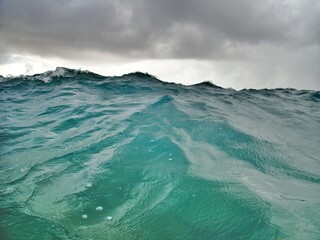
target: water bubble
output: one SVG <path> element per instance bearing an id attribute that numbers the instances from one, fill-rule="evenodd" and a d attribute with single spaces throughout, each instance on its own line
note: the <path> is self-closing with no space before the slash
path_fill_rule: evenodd
<path id="1" fill-rule="evenodd" d="M 87 219 L 89 217 L 85 214 L 83 214 L 82 217 L 83 219 Z"/>
<path id="2" fill-rule="evenodd" d="M 97 211 L 102 211 L 103 209 L 103 207 L 101 206 L 99 206 L 97 207 L 96 208 Z"/>
<path id="3" fill-rule="evenodd" d="M 108 216 L 106 219 L 106 220 L 110 221 L 114 218 L 112 216 Z"/>

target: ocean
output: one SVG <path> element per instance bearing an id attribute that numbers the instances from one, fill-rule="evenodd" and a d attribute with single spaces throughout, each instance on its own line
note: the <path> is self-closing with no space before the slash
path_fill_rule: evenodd
<path id="1" fill-rule="evenodd" d="M 139 72 L 113 77 L 106 77 L 91 72 L 61 68 L 34 76 L 0 77 L 0 239 L 195 239 L 320 239 L 320 91 L 288 89 L 245 89 L 239 91 L 221 88 L 209 82 L 188 86 L 164 82 L 151 75 Z"/>

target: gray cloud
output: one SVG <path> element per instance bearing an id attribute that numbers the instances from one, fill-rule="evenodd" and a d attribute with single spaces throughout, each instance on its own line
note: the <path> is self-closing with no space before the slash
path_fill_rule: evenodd
<path id="1" fill-rule="evenodd" d="M 222 1 L 216 0 L 172 0 L 108 1 L 96 0 L 92 1 L 60 0 L 49 1 L 35 0 L 1 0 L 0 26 L 1 42 L 11 51 L 23 52 L 42 55 L 54 55 L 67 57 L 83 50 L 92 50 L 137 57 L 174 58 L 225 58 L 243 54 L 241 44 L 257 45 L 263 42 L 269 42 L 273 44 L 290 46 L 319 44 L 319 2 L 310 0 L 292 1 L 266 1 L 248 0 L 240 1 L 226 0 Z"/>
<path id="2" fill-rule="evenodd" d="M 111 55 L 126 59 L 192 59 L 216 61 L 226 61 L 243 62 L 246 66 L 252 62 L 259 69 L 275 69 L 282 68 L 275 65 L 284 63 L 281 71 L 273 70 L 290 79 L 290 71 L 296 72 L 299 68 L 301 73 L 308 72 L 312 82 L 319 81 L 318 69 L 317 65 L 320 61 L 320 2 L 316 0 L 244 0 L 240 1 L 230 0 L 136 0 L 94 0 L 90 1 L 74 0 L 54 0 L 50 1 L 36 0 L 0 0 L 0 61 L 4 63 L 10 54 L 30 54 L 45 57 L 50 56 L 74 60 L 81 57 L 89 56 L 92 52 Z"/>

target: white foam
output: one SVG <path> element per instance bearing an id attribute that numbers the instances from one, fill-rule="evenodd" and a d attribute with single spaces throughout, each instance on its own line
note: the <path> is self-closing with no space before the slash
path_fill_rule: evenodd
<path id="1" fill-rule="evenodd" d="M 106 220 L 110 221 L 114 218 L 112 216 L 108 216 L 106 219 Z"/>
<path id="2" fill-rule="evenodd" d="M 13 193 L 15 190 L 11 187 L 9 187 L 4 190 L 0 191 L 0 193 L 7 194 Z"/>
<path id="3" fill-rule="evenodd" d="M 85 214 L 83 214 L 82 217 L 83 219 L 87 219 L 89 217 Z"/>

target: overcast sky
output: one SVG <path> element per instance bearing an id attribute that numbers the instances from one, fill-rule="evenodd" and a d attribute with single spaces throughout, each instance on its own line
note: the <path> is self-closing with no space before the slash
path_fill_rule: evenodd
<path id="1" fill-rule="evenodd" d="M 0 0 L 0 75 L 34 74 L 61 66 L 89 70 L 105 75 L 120 75 L 133 71 L 139 71 L 151 73 L 166 81 L 172 81 L 189 84 L 210 80 L 217 85 L 239 89 L 244 88 L 260 88 L 289 87 L 320 90 L 320 0 L 137 0 Z"/>

